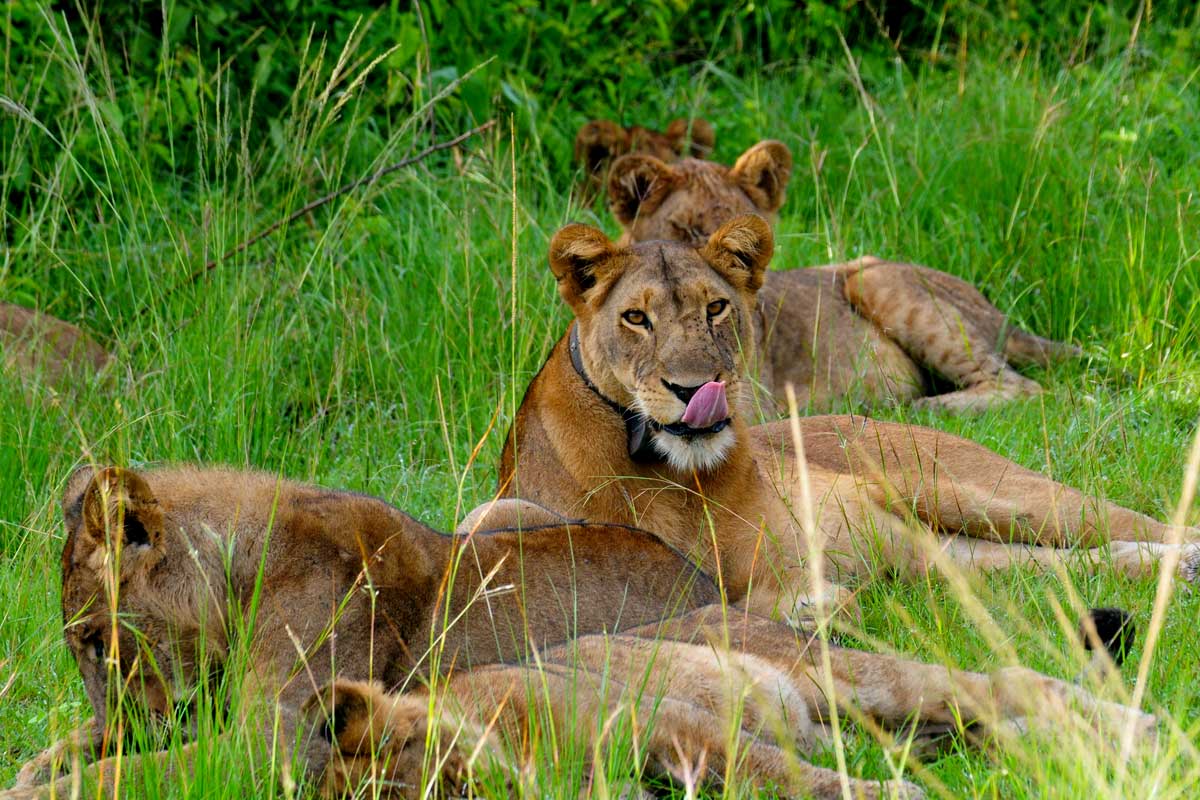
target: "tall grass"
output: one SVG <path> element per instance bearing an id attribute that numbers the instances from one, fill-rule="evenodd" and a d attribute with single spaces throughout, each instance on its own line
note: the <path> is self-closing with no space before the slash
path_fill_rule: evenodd
<path id="1" fill-rule="evenodd" d="M 437 102 L 380 126 L 357 78 L 383 69 L 353 36 L 344 47 L 314 36 L 296 43 L 295 90 L 283 122 L 266 133 L 251 123 L 255 100 L 164 46 L 154 80 L 128 75 L 96 30 L 79 37 L 48 12 L 39 21 L 45 77 L 29 85 L 6 68 L 1 94 L 11 136 L 0 152 L 53 154 L 29 166 L 36 178 L 25 202 L 4 204 L 0 298 L 34 305 L 93 329 L 123 363 L 115 383 L 55 388 L 6 376 L 0 388 L 0 653 L 0 784 L 7 784 L 21 763 L 88 714 L 77 672 L 62 642 L 57 596 L 62 529 L 57 502 L 69 469 L 82 459 L 136 465 L 193 460 L 256 468 L 379 495 L 443 530 L 492 491 L 503 432 L 527 384 L 567 321 L 544 261 L 549 236 L 571 218 L 616 227 L 606 212 L 569 207 L 561 162 L 580 115 L 564 97 L 547 98 L 548 112 L 513 132 L 506 127 L 344 197 L 204 273 L 203 265 L 306 202 L 429 143 L 429 120 L 442 132 L 468 126 Z M 717 127 L 719 160 L 727 162 L 760 138 L 782 138 L 798 164 L 781 222 L 776 268 L 792 268 L 870 252 L 935 266 L 973 281 L 1026 328 L 1084 344 L 1085 359 L 1036 376 L 1051 389 L 1043 398 L 974 417 L 947 418 L 905 409 L 876 410 L 877 416 L 929 424 L 973 438 L 1025 465 L 1161 518 L 1174 511 L 1200 406 L 1200 224 L 1199 95 L 1195 89 L 1195 23 L 1175 36 L 1153 28 L 1067 59 L 996 43 L 861 59 L 853 50 L 734 75 L 720 58 L 667 71 L 655 82 L 611 89 L 626 119 L 652 125 L 694 110 Z M 860 643 L 973 670 L 996 667 L 1002 650 L 1052 674 L 1071 676 L 1079 659 L 1060 623 L 1076 605 L 1121 605 L 1148 619 L 1156 587 L 1119 577 L 1011 572 L 970 581 L 969 598 L 946 583 L 863 585 Z M 987 756 L 961 746 L 919 770 L 919 779 L 950 797 L 1189 797 L 1200 774 L 1197 597 L 1173 596 L 1149 670 L 1145 703 L 1167 720 L 1155 760 L 1120 766 L 1093 763 L 1077 748 Z M 251 732 L 214 712 L 204 725 L 233 729 L 230 741 L 206 746 L 189 781 L 147 785 L 148 796 L 235 797 L 284 793 Z M 572 796 L 592 755 L 545 732 L 531 796 Z M 844 733 L 846 769 L 853 775 L 890 778 L 892 756 L 868 732 L 852 724 Z M 618 735 L 600 770 L 614 787 L 628 780 L 629 741 Z M 51 123 L 39 114 L 47 85 L 72 97 L 70 114 Z M 137 121 L 146 108 L 166 115 L 170 136 L 154 140 Z M 0 195 L 10 198 L 14 177 L 3 173 Z"/>

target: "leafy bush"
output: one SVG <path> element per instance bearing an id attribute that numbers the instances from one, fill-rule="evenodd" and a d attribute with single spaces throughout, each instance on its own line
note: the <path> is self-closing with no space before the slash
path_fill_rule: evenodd
<path id="1" fill-rule="evenodd" d="M 12 0 L 0 20 L 7 54 L 0 129 L 0 229 L 8 245 L 20 245 L 24 235 L 13 223 L 55 197 L 68 199 L 76 214 L 95 217 L 112 201 L 111 167 L 117 152 L 145 169 L 149 191 L 193 194 L 229 165 L 213 155 L 216 144 L 242 138 L 243 159 L 311 159 L 312 152 L 289 151 L 289 141 L 320 145 L 323 136 L 296 136 L 296 124 L 312 124 L 332 141 L 351 129 L 359 139 L 347 152 L 347 169 L 362 171 L 397 128 L 436 93 L 468 76 L 411 137 L 425 139 L 494 117 L 512 117 L 520 138 L 548 151 L 545 187 L 560 192 L 571 175 L 571 139 L 580 122 L 596 116 L 659 125 L 676 116 L 710 113 L 705 83 L 732 78 L 752 81 L 765 71 L 803 70 L 808 61 L 844 61 L 843 39 L 868 71 L 893 68 L 897 52 L 907 63 L 952 68 L 961 45 L 1078 66 L 1092 55 L 1143 57 L 1130 43 L 1156 35 L 1174 35 L 1182 62 L 1195 55 L 1196 10 L 1182 0 L 1152 5 L 1155 27 L 1139 2 L 1041 4 L 1032 0 L 945 4 L 914 0 L 811 0 L 803 3 L 763 0 L 729 4 L 712 0 L 619 0 L 603 3 L 521 0 L 394 1 L 382 8 L 363 2 L 136 0 L 127 3 Z M 298 110 L 329 92 L 340 93 L 332 116 L 315 119 Z"/>

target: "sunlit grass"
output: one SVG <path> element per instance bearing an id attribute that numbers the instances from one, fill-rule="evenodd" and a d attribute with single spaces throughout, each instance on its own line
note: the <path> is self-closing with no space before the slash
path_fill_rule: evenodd
<path id="1" fill-rule="evenodd" d="M 567 321 L 544 260 L 553 230 L 573 218 L 615 227 L 606 212 L 567 207 L 564 171 L 538 137 L 499 130 L 338 200 L 191 281 L 207 263 L 306 202 L 429 143 L 422 109 L 383 134 L 355 101 L 354 73 L 377 55 L 307 43 L 290 117 L 276 137 L 261 137 L 245 124 L 251 112 L 219 77 L 180 74 L 165 51 L 161 82 L 211 78 L 198 129 L 179 132 L 169 147 L 196 149 L 202 167 L 194 174 L 150 174 L 136 127 L 114 125 L 112 109 L 129 103 L 118 59 L 95 42 L 79 42 L 47 18 L 53 74 L 79 95 L 55 162 L 35 165 L 44 188 L 20 218 L 5 210 L 0 299 L 33 304 L 92 329 L 122 360 L 117 382 L 56 389 L 5 380 L 0 389 L 0 681 L 0 785 L 7 785 L 21 763 L 89 714 L 77 673 L 62 641 L 58 599 L 61 485 L 80 459 L 136 465 L 183 461 L 232 464 L 379 495 L 443 530 L 492 493 L 503 432 L 528 382 Z M 1200 406 L 1200 202 L 1196 199 L 1200 93 L 1166 60 L 1087 62 L 1066 69 L 969 49 L 963 70 L 921 62 L 809 63 L 739 79 L 710 64 L 663 77 L 662 86 L 628 88 L 632 98 L 674 88 L 676 97 L 641 104 L 643 124 L 664 123 L 680 108 L 695 110 L 716 124 L 719 158 L 727 163 L 759 138 L 781 138 L 798 164 L 781 222 L 776 268 L 798 267 L 869 252 L 928 264 L 970 279 L 1027 328 L 1084 345 L 1085 359 L 1036 375 L 1050 389 L 1043 398 L 974 417 L 948 418 L 906 409 L 876 410 L 877 416 L 931 425 L 977 440 L 1024 465 L 1163 519 L 1174 511 Z M 1155 586 L 1112 575 L 1045 575 L 1016 571 L 973 581 L 967 598 L 945 584 L 871 583 L 860 587 L 861 633 L 850 641 L 968 669 L 993 670 L 1003 650 L 1050 674 L 1071 678 L 1081 665 L 1058 619 L 1084 605 L 1120 605 L 1149 620 Z M 961 746 L 922 768 L 917 779 L 951 797 L 1136 796 L 1189 797 L 1200 771 L 1197 596 L 1178 593 L 1171 602 L 1149 672 L 1145 705 L 1165 719 L 1156 759 L 1097 770 L 1081 752 L 1016 751 L 996 759 Z M 213 716 L 230 740 L 205 746 L 193 774 L 166 787 L 148 777 L 149 796 L 285 796 L 252 727 Z M 630 742 L 618 734 L 602 754 L 546 736 L 537 747 L 535 795 L 573 797 L 593 757 L 613 788 L 629 782 Z M 848 726 L 844 750 L 848 772 L 878 779 L 893 775 L 885 749 L 857 725 Z M 0 93 L 28 110 L 12 148 L 49 135 L 39 119 L 38 87 L 15 86 L 7 73 Z M 70 154 L 80 136 L 100 149 L 103 174 L 81 174 Z M 546 118 L 539 123 L 568 141 L 574 120 Z M 431 109 L 442 133 L 470 127 Z M 1005 638 L 997 642 L 970 607 L 981 607 Z M 502 777 L 482 782 L 486 796 L 507 796 Z M 832 749 L 812 759 L 835 767 Z"/>

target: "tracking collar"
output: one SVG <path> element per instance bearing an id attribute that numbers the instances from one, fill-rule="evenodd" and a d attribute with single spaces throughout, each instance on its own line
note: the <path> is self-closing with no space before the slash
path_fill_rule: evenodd
<path id="1" fill-rule="evenodd" d="M 664 458 L 654 445 L 651 437 L 652 426 L 641 413 L 620 405 L 604 395 L 592 382 L 587 375 L 583 364 L 579 342 L 578 323 L 573 321 L 569 336 L 569 349 L 572 365 L 586 386 L 599 398 L 621 417 L 625 425 L 627 436 L 627 448 L 629 456 L 637 464 L 652 464 L 661 462 Z"/>

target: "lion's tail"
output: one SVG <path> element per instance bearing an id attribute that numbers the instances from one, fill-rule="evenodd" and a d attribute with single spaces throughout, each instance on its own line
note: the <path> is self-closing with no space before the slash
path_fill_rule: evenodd
<path id="1" fill-rule="evenodd" d="M 1083 350 L 1071 344 L 1044 338 L 1014 327 L 1009 330 L 1005 345 L 1004 355 L 1009 362 L 1016 366 L 1047 366 L 1057 361 L 1080 356 Z"/>

